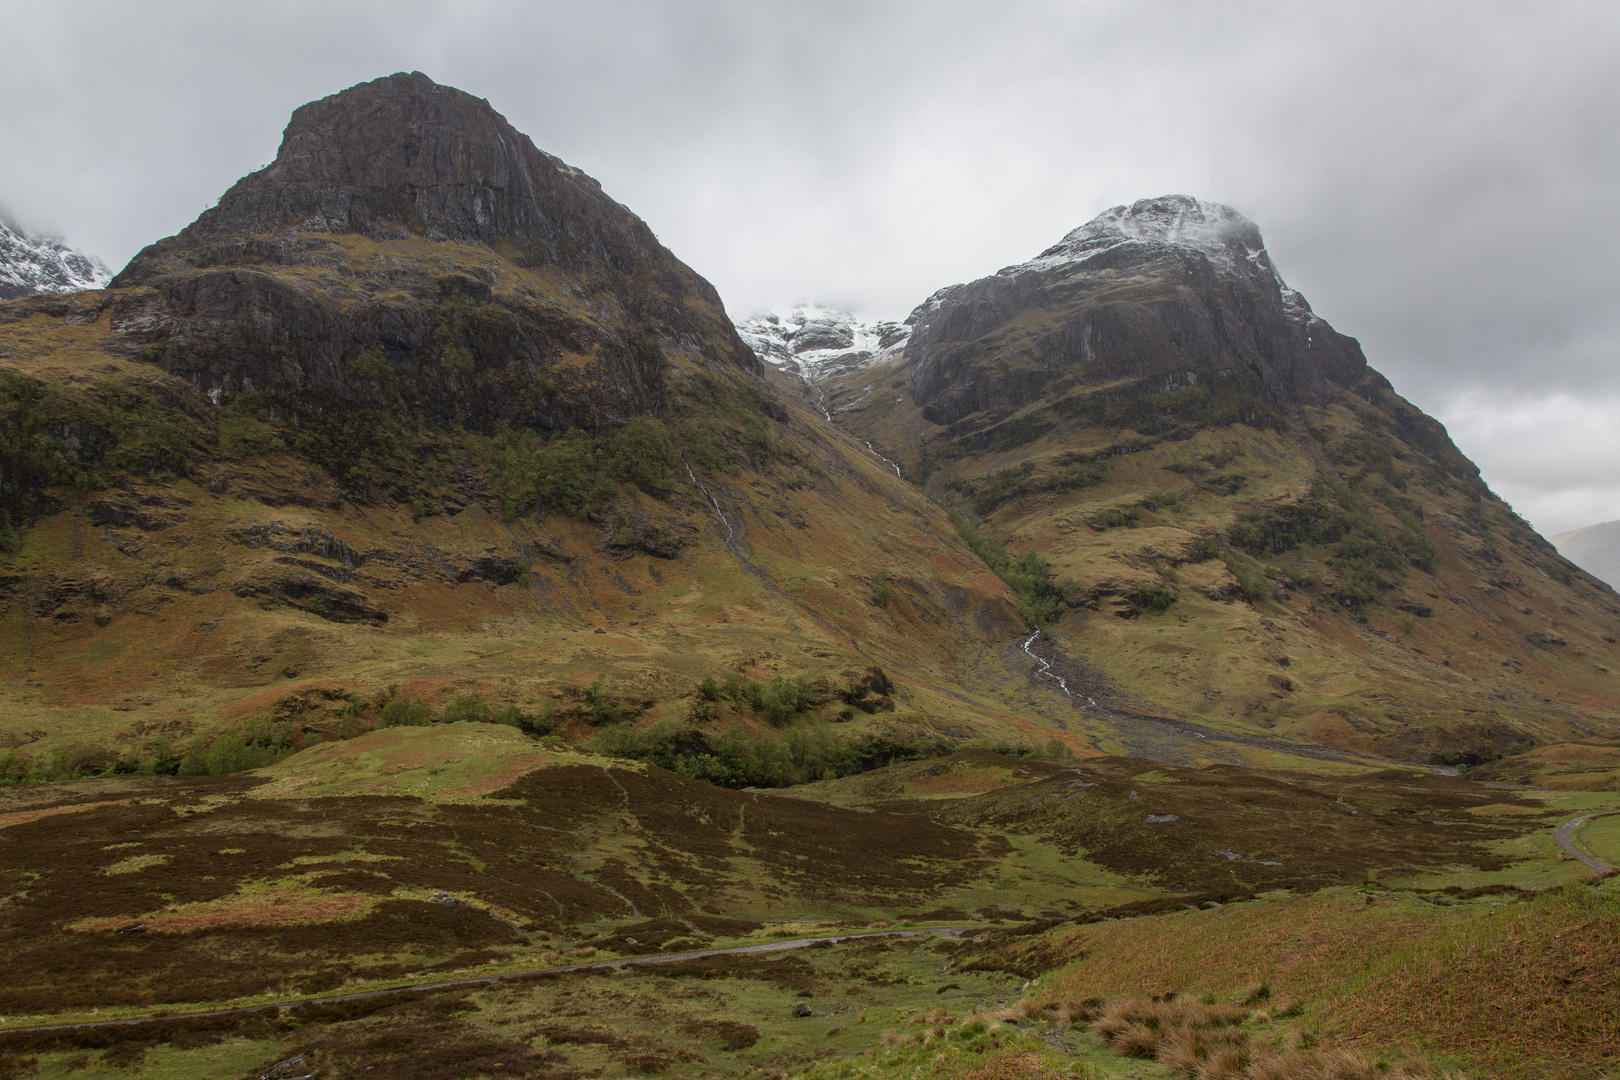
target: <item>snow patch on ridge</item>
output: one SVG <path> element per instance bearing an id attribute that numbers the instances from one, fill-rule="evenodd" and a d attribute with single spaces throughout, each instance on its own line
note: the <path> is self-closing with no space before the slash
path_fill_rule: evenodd
<path id="1" fill-rule="evenodd" d="M 0 219 L 0 300 L 50 293 L 61 293 L 103 288 L 110 280 L 113 274 L 101 260 L 76 250 L 57 237 L 34 234 Z"/>
<path id="2" fill-rule="evenodd" d="M 801 303 L 788 309 L 759 311 L 735 323 L 739 334 L 760 359 L 786 372 L 810 381 L 833 372 L 858 368 L 901 352 L 910 336 L 912 325 L 885 321 L 867 321 L 846 310 Z"/>
<path id="3" fill-rule="evenodd" d="M 1297 293 L 1288 288 L 1271 261 L 1257 226 L 1231 207 L 1179 194 L 1113 207 L 1073 231 L 1032 260 L 1003 269 L 999 274 L 1009 276 L 1029 271 L 1045 271 L 1086 262 L 1130 244 L 1160 244 L 1198 251 L 1217 269 L 1261 287 L 1273 285 L 1284 293 L 1284 301 L 1309 311 Z"/>

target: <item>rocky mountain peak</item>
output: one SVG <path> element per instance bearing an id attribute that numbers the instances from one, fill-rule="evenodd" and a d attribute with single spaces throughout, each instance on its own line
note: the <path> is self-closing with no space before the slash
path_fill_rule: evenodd
<path id="1" fill-rule="evenodd" d="M 1194 251 L 1204 256 L 1214 268 L 1264 292 L 1290 292 L 1272 263 L 1258 227 L 1232 207 L 1183 195 L 1169 195 L 1111 208 L 1071 232 L 1028 264 L 1008 270 L 1085 262 L 1095 257 L 1115 252 L 1123 247 L 1160 245 Z"/>
<path id="2" fill-rule="evenodd" d="M 1258 228 L 1235 209 L 1182 195 L 1170 195 L 1115 207 L 1076 229 L 1035 258 L 975 282 L 938 291 L 910 316 L 915 326 L 906 350 L 914 370 L 913 397 L 935 423 L 953 424 L 970 414 L 1003 415 L 1022 407 L 1058 381 L 1144 380 L 1163 387 L 1190 385 L 1201 380 L 1256 380 L 1269 400 L 1286 405 L 1321 401 L 1328 382 L 1353 383 L 1366 367 L 1359 345 L 1313 314 L 1305 300 L 1285 284 L 1270 260 Z M 1015 372 L 1001 359 L 981 370 L 983 360 L 1004 354 L 1008 337 L 1023 335 Z"/>
<path id="3" fill-rule="evenodd" d="M 505 245 L 525 264 L 628 273 L 651 262 L 660 270 L 672 259 L 641 220 L 605 194 L 596 180 L 540 149 L 484 100 L 413 71 L 372 80 L 300 107 L 293 113 L 273 163 L 237 182 L 186 231 L 143 252 L 117 280 L 122 285 L 150 279 L 161 256 L 181 247 L 215 246 L 293 229 L 301 233 L 359 234 L 379 241 L 417 236 L 427 240 Z M 221 249 L 201 254 L 203 262 L 238 261 L 238 256 Z"/>
<path id="4" fill-rule="evenodd" d="M 1252 248 L 1262 246 L 1258 228 L 1238 211 L 1223 204 L 1207 202 L 1184 195 L 1169 195 L 1111 208 L 1067 234 L 1059 244 L 1043 253 L 1043 257 L 1095 240 L 1124 239 L 1175 244 L 1212 252 L 1224 252 L 1233 241 Z"/>
<path id="5" fill-rule="evenodd" d="M 561 198 L 601 196 L 597 183 L 537 148 L 483 100 L 414 72 L 390 75 L 304 105 L 293 113 L 274 162 L 229 190 L 207 223 L 216 229 L 234 229 L 297 219 L 305 229 L 382 234 L 410 231 L 434 239 L 494 241 L 511 237 L 543 238 L 557 230 L 546 209 Z"/>
<path id="6" fill-rule="evenodd" d="M 389 400 L 418 415 L 471 424 L 515 423 L 543 428 L 600 427 L 665 410 L 671 372 L 719 366 L 757 375 L 760 363 L 735 334 L 712 285 L 679 261 L 638 217 L 606 195 L 596 181 L 538 148 L 483 100 L 412 72 L 373 80 L 301 107 L 292 114 L 273 164 L 241 179 L 184 231 L 145 248 L 114 280 L 112 328 L 124 335 L 123 348 L 191 381 L 218 404 L 247 388 L 308 410 L 350 409 Z"/>
<path id="7" fill-rule="evenodd" d="M 0 218 L 0 300 L 50 293 L 70 292 L 101 288 L 111 277 L 111 272 L 100 259 L 74 249 L 59 237 L 33 233 Z"/>

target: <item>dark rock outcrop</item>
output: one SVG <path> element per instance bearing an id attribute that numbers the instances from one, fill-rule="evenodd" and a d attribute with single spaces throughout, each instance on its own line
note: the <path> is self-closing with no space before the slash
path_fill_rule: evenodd
<path id="1" fill-rule="evenodd" d="M 1336 333 L 1275 273 L 1257 227 L 1229 208 L 1176 195 L 1111 209 L 1034 259 L 975 282 L 941 290 L 917 309 L 906 354 L 913 366 L 912 397 L 934 424 L 950 425 L 973 413 L 1005 414 L 1069 386 L 1130 379 L 1160 390 L 1232 378 L 1254 384 L 1274 403 L 1318 403 L 1329 380 L 1346 385 L 1359 379 L 1367 364 L 1356 340 Z"/>
<path id="2" fill-rule="evenodd" d="M 550 428 L 594 427 L 660 411 L 672 355 L 680 354 L 753 374 L 760 364 L 733 331 L 712 286 L 668 252 L 639 218 L 603 193 L 597 182 L 539 149 L 482 100 L 413 72 L 374 80 L 296 110 L 274 163 L 240 181 L 185 231 L 144 249 L 112 282 L 113 327 L 171 373 L 187 377 L 218 402 L 243 389 L 291 397 L 323 409 L 398 400 L 430 417 L 480 426 L 502 420 Z"/>

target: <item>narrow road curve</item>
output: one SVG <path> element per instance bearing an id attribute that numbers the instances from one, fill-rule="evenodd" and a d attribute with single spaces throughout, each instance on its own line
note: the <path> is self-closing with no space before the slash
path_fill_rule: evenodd
<path id="1" fill-rule="evenodd" d="M 1584 864 L 1596 874 L 1601 876 L 1616 872 L 1614 867 L 1608 866 L 1580 849 L 1574 844 L 1573 833 L 1580 825 L 1594 818 L 1620 814 L 1620 810 L 1591 813 L 1575 818 L 1559 827 L 1554 834 L 1554 839 L 1563 850 Z"/>
<path id="2" fill-rule="evenodd" d="M 605 960 L 557 967 L 544 967 L 426 983 L 406 985 L 334 995 L 301 998 L 259 1005 L 166 1014 L 115 1020 L 0 1028 L 0 1037 L 14 1034 L 124 1027 L 279 1010 L 283 1012 L 302 1006 L 340 1003 L 407 993 L 417 993 L 494 984 L 507 981 L 596 970 L 673 963 L 716 956 L 767 953 L 799 949 L 819 944 L 889 937 L 956 936 L 989 928 L 981 926 L 950 927 L 871 932 L 763 942 L 759 944 Z"/>

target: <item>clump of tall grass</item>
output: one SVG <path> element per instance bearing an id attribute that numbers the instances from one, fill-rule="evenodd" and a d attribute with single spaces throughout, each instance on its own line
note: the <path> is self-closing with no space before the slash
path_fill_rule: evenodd
<path id="1" fill-rule="evenodd" d="M 1462 1074 L 1437 1069 L 1416 1061 L 1394 1065 L 1361 1052 L 1342 1049 L 1312 1049 L 1309 1036 L 1294 1031 L 1277 1043 L 1254 1026 L 1268 1015 L 1251 1012 L 1247 1006 L 1268 998 L 1269 993 L 1253 992 L 1239 1005 L 1190 1000 L 1171 994 L 1146 999 L 1130 998 L 1111 1001 L 1098 1008 L 1085 1002 L 1071 1014 L 1091 1017 L 1090 1030 L 1107 1048 L 1122 1056 L 1156 1061 L 1189 1080 L 1462 1080 Z M 1276 1015 L 1294 1015 L 1298 1007 L 1283 1006 Z"/>

